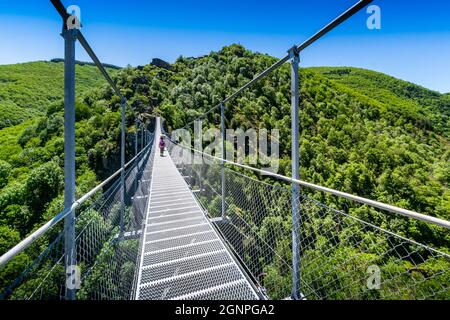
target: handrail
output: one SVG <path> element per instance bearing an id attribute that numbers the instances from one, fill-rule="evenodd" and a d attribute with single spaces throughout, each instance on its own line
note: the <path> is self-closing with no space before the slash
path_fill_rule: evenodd
<path id="1" fill-rule="evenodd" d="M 214 156 L 205 153 L 196 149 L 179 144 L 168 138 L 172 143 L 183 148 L 190 150 L 196 153 L 202 154 L 222 162 L 256 172 L 263 175 L 269 176 L 312 189 L 344 198 L 360 203 L 372 206 L 382 210 L 419 220 L 450 229 L 450 221 L 434 217 L 383 203 L 336 190 L 295 179 L 278 174 L 241 164 Z"/>
<path id="2" fill-rule="evenodd" d="M 327 25 L 305 41 L 297 47 L 296 46 L 297 52 L 301 52 L 315 42 L 351 17 L 359 11 L 364 7 L 374 1 L 372 0 L 360 0 L 360 1 L 340 15 L 340 16 L 332 21 Z M 253 79 L 237 90 L 232 94 L 223 100 L 221 103 L 225 104 L 233 99 L 248 88 L 258 81 L 266 76 L 289 60 L 290 56 L 289 53 L 268 68 L 257 75 Z M 220 107 L 220 104 L 215 107 L 210 110 Z"/>
<path id="3" fill-rule="evenodd" d="M 45 224 L 32 234 L 23 240 L 13 248 L 6 253 L 0 257 L 0 269 L 4 266 L 11 260 L 15 257 L 22 252 L 62 220 L 70 213 L 75 210 L 115 178 L 125 169 L 125 170 L 139 157 L 145 152 L 149 151 L 147 149 L 153 144 L 149 144 L 139 153 L 131 160 L 125 165 L 124 169 L 120 169 L 112 175 L 82 197 L 74 203 L 70 209 L 65 209 L 51 220 Z"/>

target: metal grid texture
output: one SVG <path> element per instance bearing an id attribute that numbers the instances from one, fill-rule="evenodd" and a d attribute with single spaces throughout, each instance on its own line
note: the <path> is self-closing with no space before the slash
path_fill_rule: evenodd
<path id="1" fill-rule="evenodd" d="M 216 299 L 258 299 L 256 292 L 224 245 L 221 239 L 207 219 L 188 186 L 168 155 L 161 157 L 158 151 L 155 155 L 153 170 L 154 170 L 150 192 L 150 200 L 147 213 L 144 240 L 142 248 L 138 285 L 136 296 L 136 300 L 197 299 L 211 300 Z M 216 291 L 221 287 L 226 288 L 219 295 Z"/>

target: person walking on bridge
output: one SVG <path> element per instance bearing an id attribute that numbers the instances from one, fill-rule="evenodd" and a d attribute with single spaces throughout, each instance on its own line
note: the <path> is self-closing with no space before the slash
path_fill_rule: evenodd
<path id="1" fill-rule="evenodd" d="M 166 146 L 165 141 L 163 136 L 161 136 L 159 144 L 160 152 L 160 156 L 163 157 L 164 157 L 164 153 L 165 149 Z"/>

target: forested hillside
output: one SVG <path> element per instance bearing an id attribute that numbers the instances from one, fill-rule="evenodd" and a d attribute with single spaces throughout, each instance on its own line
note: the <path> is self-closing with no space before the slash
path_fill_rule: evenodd
<path id="1" fill-rule="evenodd" d="M 48 220 L 63 209 L 63 187 L 64 147 L 63 132 L 64 128 L 63 79 L 63 62 L 37 62 L 25 64 L 8 66 L 0 66 L 0 77 L 3 82 L 0 86 L 0 107 L 5 107 L 8 112 L 1 111 L 0 116 L 4 118 L 6 127 L 0 130 L 0 254 L 4 253 L 21 239 Z M 76 65 L 77 79 L 76 126 L 77 195 L 81 196 L 118 168 L 118 143 L 120 135 L 120 105 L 116 100 L 109 101 L 112 95 L 100 73 L 95 67 L 87 65 Z M 130 125 L 134 122 L 131 115 Z M 117 71 L 110 69 L 113 75 Z M 21 124 L 10 125 L 17 122 Z"/>
<path id="2" fill-rule="evenodd" d="M 302 130 L 301 149 L 301 177 L 305 180 L 390 203 L 432 215 L 449 218 L 450 195 L 448 185 L 450 181 L 448 123 L 449 106 L 448 96 L 396 79 L 371 71 L 349 68 L 313 68 L 301 70 L 301 126 Z M 254 74 L 273 63 L 274 59 L 265 55 L 252 53 L 239 46 L 230 46 L 221 51 L 199 59 L 179 59 L 175 65 L 177 83 L 159 110 L 175 129 L 192 120 L 217 103 L 226 95 L 252 78 Z M 290 74 L 287 65 L 253 87 L 236 100 L 227 106 L 228 126 L 232 128 L 277 128 L 281 130 L 282 160 L 281 173 L 290 174 Z M 217 127 L 217 118 L 209 118 Z"/>
<path id="3" fill-rule="evenodd" d="M 62 62 L 43 62 L 35 62 L 11 65 L 4 65 L 0 66 L 0 129 L 17 124 L 40 115 L 44 115 L 47 107 L 51 103 L 60 100 L 64 93 L 63 89 L 64 65 Z M 103 82 L 100 72 L 95 67 L 86 65 L 76 65 L 77 87 L 77 91 L 82 94 L 89 88 L 96 87 L 102 84 Z"/>
<path id="4" fill-rule="evenodd" d="M 450 97 L 379 73 L 355 68 L 310 68 L 301 70 L 301 179 L 307 181 L 450 220 Z M 62 65 L 43 62 L 0 67 L 0 127 L 8 127 L 0 131 L 0 255 L 62 209 L 63 174 L 63 140 Z M 277 60 L 267 55 L 251 52 L 239 45 L 233 45 L 201 58 L 179 58 L 169 71 L 150 65 L 117 71 L 114 77 L 132 107 L 140 113 L 160 114 L 171 128 L 178 128 L 195 119 Z M 106 85 L 102 85 L 99 76 L 91 66 L 78 67 L 77 124 L 77 191 L 80 195 L 117 168 L 118 143 L 120 134 L 120 101 Z M 286 64 L 226 106 L 227 126 L 234 129 L 264 128 L 280 130 L 281 153 L 280 174 L 290 175 L 291 126 L 290 113 L 290 70 Z M 448 252 L 450 236 L 424 224 L 387 217 L 383 223 L 400 234 Z M 206 120 L 206 126 L 219 126 L 218 113 L 212 113 Z M 130 111 L 126 120 L 132 131 L 134 119 Z"/>

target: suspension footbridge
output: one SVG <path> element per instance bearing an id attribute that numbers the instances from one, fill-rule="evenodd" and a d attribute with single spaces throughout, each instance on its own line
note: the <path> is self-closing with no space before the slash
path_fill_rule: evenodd
<path id="1" fill-rule="evenodd" d="M 129 300 L 191 299 L 195 300 L 312 299 L 448 299 L 450 295 L 450 256 L 448 250 L 415 241 L 379 222 L 387 215 L 413 223 L 425 225 L 435 232 L 447 233 L 450 228 L 449 221 L 313 184 L 300 179 L 299 170 L 299 56 L 303 50 L 367 6 L 372 1 L 360 1 L 303 43 L 290 49 L 288 54 L 204 114 L 201 118 L 216 112 L 220 118 L 222 153 L 214 156 L 174 140 L 171 132 L 163 132 L 163 123 L 156 116 L 153 127 L 139 122 L 140 114 L 128 106 L 126 98 L 104 68 L 80 30 L 68 28 L 67 22 L 70 17 L 60 0 L 51 0 L 64 22 L 65 62 L 65 209 L 6 253 L 0 259 L 0 297 L 4 299 Z M 225 111 L 227 104 L 253 85 L 286 63 L 291 65 L 291 87 L 292 155 L 292 176 L 288 177 L 238 163 L 226 159 L 226 124 Z M 80 42 L 120 99 L 122 108 L 121 167 L 118 171 L 80 199 L 75 199 L 75 41 Z M 127 135 L 125 113 L 127 108 L 131 109 L 137 120 L 135 133 Z M 162 157 L 157 150 L 159 139 L 163 133 L 168 150 Z M 126 163 L 127 140 L 135 146 L 134 157 Z M 186 158 L 202 158 L 202 161 L 185 161 Z M 193 122 L 182 129 L 192 131 Z"/>
<path id="2" fill-rule="evenodd" d="M 145 220 L 145 234 L 143 238 L 136 299 L 154 300 L 159 299 L 182 299 L 231 300 L 236 299 L 249 300 L 258 298 L 257 293 L 237 263 L 216 231 L 173 162 L 170 155 L 162 156 L 156 153 L 155 158 L 147 212 Z M 159 142 L 161 135 L 160 119 L 158 117 L 156 129 L 156 139 L 155 144 Z"/>

